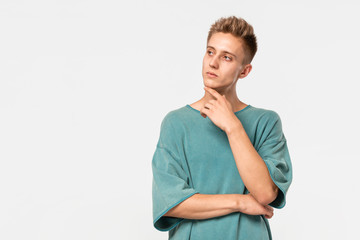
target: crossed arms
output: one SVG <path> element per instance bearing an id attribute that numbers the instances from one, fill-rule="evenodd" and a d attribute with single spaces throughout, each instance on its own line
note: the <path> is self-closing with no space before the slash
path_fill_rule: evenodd
<path id="1" fill-rule="evenodd" d="M 231 149 L 240 175 L 244 184 L 251 194 L 195 194 L 168 211 L 164 216 L 192 219 L 206 219 L 226 215 L 235 212 L 240 212 L 252 215 L 265 215 L 266 218 L 271 218 L 273 215 L 273 208 L 267 205 L 275 200 L 278 194 L 278 189 L 272 180 L 266 165 L 261 157 L 253 146 L 244 129 L 240 122 L 238 125 L 226 131 Z"/>

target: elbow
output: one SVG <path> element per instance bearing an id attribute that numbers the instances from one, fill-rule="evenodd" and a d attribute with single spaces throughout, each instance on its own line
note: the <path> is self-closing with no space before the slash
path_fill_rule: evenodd
<path id="1" fill-rule="evenodd" d="M 257 200 L 260 204 L 264 205 L 264 206 L 269 204 L 274 201 L 277 198 L 279 189 L 275 186 L 274 188 L 270 190 L 265 192 L 259 196 L 258 196 Z"/>

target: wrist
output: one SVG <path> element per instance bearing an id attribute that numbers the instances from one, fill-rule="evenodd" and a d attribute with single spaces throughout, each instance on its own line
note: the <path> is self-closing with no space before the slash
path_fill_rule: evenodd
<path id="1" fill-rule="evenodd" d="M 243 212 L 244 205 L 243 204 L 243 199 L 244 195 L 240 194 L 236 194 L 236 211 L 239 212 Z"/>
<path id="2" fill-rule="evenodd" d="M 236 133 L 238 133 L 242 131 L 244 131 L 244 129 L 242 123 L 241 124 L 240 120 L 236 120 L 238 121 L 234 121 L 234 123 L 230 125 L 229 125 L 227 129 L 225 129 L 226 134 L 228 135 L 232 135 Z"/>

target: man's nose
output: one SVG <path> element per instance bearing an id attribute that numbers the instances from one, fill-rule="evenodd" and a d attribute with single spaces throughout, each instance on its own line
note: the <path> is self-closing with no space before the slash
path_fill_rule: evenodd
<path id="1" fill-rule="evenodd" d="M 216 56 L 214 56 L 209 62 L 209 66 L 213 68 L 218 68 L 218 60 Z"/>

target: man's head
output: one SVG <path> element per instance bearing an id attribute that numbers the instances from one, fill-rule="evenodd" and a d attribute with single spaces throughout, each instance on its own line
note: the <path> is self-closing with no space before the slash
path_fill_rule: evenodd
<path id="1" fill-rule="evenodd" d="M 207 40 L 206 52 L 203 61 L 203 66 L 202 73 L 204 81 L 204 85 L 209 87 L 218 89 L 220 91 L 226 91 L 233 89 L 238 79 L 246 77 L 248 75 L 252 68 L 251 62 L 257 50 L 256 38 L 253 32 L 253 28 L 244 19 L 233 17 L 221 18 L 212 25 L 209 32 Z"/>
<path id="2" fill-rule="evenodd" d="M 211 27 L 208 33 L 207 42 L 208 43 L 213 34 L 219 32 L 232 34 L 235 37 L 239 39 L 242 44 L 244 52 L 245 52 L 245 56 L 243 64 L 247 64 L 251 62 L 256 53 L 257 49 L 257 42 L 256 37 L 254 33 L 253 27 L 244 20 L 245 19 L 234 17 L 236 16 L 230 16 L 232 17 L 222 18 L 218 19 L 215 23 L 211 25 Z"/>

